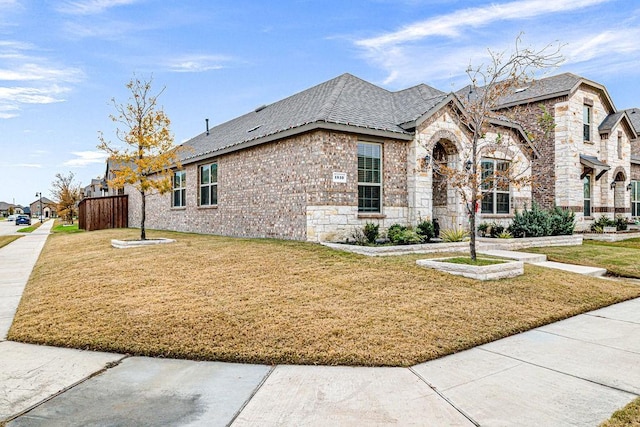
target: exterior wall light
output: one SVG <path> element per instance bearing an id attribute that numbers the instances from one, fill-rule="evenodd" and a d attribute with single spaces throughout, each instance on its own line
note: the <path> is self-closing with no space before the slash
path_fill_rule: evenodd
<path id="1" fill-rule="evenodd" d="M 465 168 L 467 171 L 471 170 L 472 164 L 473 163 L 469 160 L 468 159 L 465 163 Z"/>
<path id="2" fill-rule="evenodd" d="M 632 183 L 630 182 L 627 186 L 627 188 L 626 186 L 627 191 L 631 191 L 632 187 Z"/>
<path id="3" fill-rule="evenodd" d="M 610 187 L 612 190 L 616 188 L 616 181 L 612 181 L 614 182 L 611 182 Z"/>

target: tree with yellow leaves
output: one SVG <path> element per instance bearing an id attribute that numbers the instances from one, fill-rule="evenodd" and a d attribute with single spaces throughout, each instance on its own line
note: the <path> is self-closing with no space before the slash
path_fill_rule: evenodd
<path id="1" fill-rule="evenodd" d="M 139 79 L 135 76 L 126 86 L 131 93 L 127 104 L 118 104 L 115 99 L 111 100 L 117 113 L 110 115 L 110 119 L 117 124 L 116 137 L 124 143 L 124 147 L 114 146 L 100 131 L 98 148 L 108 153 L 109 157 L 122 167 L 114 171 L 115 177 L 109 181 L 109 185 L 119 188 L 129 185 L 135 188 L 141 195 L 141 240 L 146 240 L 145 222 L 146 214 L 146 196 L 155 192 L 163 194 L 171 190 L 172 167 L 180 167 L 172 133 L 170 131 L 170 119 L 157 104 L 157 100 L 164 90 L 155 95 L 151 93 L 152 79 L 147 80 Z"/>
<path id="2" fill-rule="evenodd" d="M 57 201 L 57 209 L 58 215 L 70 224 L 73 224 L 78 202 L 81 200 L 82 192 L 80 184 L 75 183 L 74 178 L 75 175 L 69 171 L 69 175 L 65 176 L 59 173 L 55 175 L 56 179 L 52 183 L 52 188 L 51 193 Z"/>

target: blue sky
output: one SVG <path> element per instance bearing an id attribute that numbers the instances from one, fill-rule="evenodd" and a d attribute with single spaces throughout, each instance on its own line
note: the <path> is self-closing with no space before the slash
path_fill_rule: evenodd
<path id="1" fill-rule="evenodd" d="M 465 68 L 486 62 L 487 47 L 497 51 L 512 49 L 515 37 L 522 31 L 525 46 L 538 47 L 560 41 L 566 62 L 551 74 L 569 71 L 606 85 L 617 109 L 640 107 L 640 3 L 626 0 L 520 0 L 504 1 L 412 0 L 268 1 L 224 0 L 208 1 L 120 0 L 0 0 L 0 200 L 24 205 L 33 201 L 38 190 L 48 197 L 55 174 L 73 172 L 83 185 L 104 173 L 104 154 L 96 150 L 98 130 L 113 140 L 114 125 L 107 116 L 114 111 L 109 99 L 125 102 L 128 95 L 124 86 L 134 76 L 153 76 L 155 89 L 166 88 L 159 101 L 171 119 L 176 143 L 180 143 L 204 131 L 206 117 L 212 126 L 347 72 L 394 91 L 423 82 L 448 92 L 466 85 Z"/>

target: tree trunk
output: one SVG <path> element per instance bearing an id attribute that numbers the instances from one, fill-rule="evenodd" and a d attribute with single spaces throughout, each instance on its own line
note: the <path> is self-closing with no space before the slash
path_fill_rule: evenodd
<path id="1" fill-rule="evenodd" d="M 140 191 L 141 197 L 142 197 L 141 210 L 141 235 L 140 239 L 142 240 L 146 240 L 145 220 L 146 218 L 146 195 L 144 191 Z"/>

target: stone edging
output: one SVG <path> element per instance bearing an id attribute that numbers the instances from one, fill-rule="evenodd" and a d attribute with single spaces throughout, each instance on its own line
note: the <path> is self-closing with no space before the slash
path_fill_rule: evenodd
<path id="1" fill-rule="evenodd" d="M 481 266 L 465 264 L 450 263 L 445 261 L 448 258 L 436 258 L 432 259 L 417 260 L 416 263 L 422 267 L 434 269 L 455 275 L 459 275 L 470 278 L 483 281 L 490 280 L 494 280 L 511 277 L 515 277 L 524 274 L 524 263 L 521 261 L 507 261 L 495 264 Z"/>
<path id="2" fill-rule="evenodd" d="M 128 248 L 146 246 L 161 244 L 172 243 L 176 241 L 175 239 L 159 238 L 154 239 L 140 240 L 122 240 L 112 239 L 111 242 L 112 247 L 120 249 L 124 249 Z"/>
<path id="3" fill-rule="evenodd" d="M 617 233 L 584 233 L 583 238 L 587 240 L 593 240 L 609 242 L 615 242 L 633 238 L 640 238 L 640 232 L 621 232 Z"/>
<path id="4" fill-rule="evenodd" d="M 441 243 L 432 243 L 413 245 L 387 246 L 365 246 L 342 244 L 326 242 L 321 242 L 322 245 L 338 250 L 356 253 L 369 256 L 385 256 L 409 254 L 443 253 L 450 252 L 466 252 L 469 248 L 469 242 Z M 533 247 L 556 246 L 580 246 L 584 240 L 582 235 L 575 234 L 567 236 L 554 236 L 527 238 L 510 239 L 482 238 L 477 238 L 477 250 L 515 250 Z"/>

